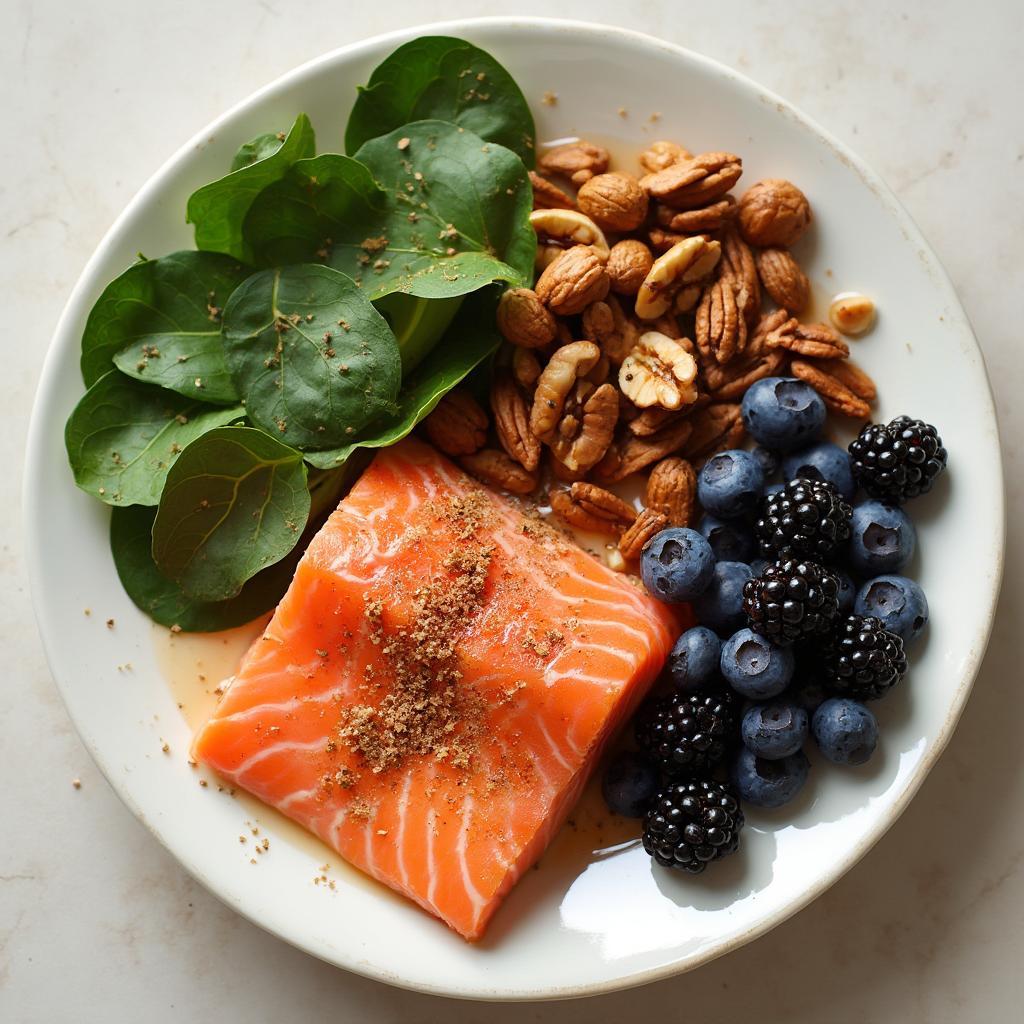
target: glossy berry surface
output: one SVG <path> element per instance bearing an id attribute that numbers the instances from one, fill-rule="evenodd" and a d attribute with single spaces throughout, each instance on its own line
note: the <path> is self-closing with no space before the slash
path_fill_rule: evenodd
<path id="1" fill-rule="evenodd" d="M 900 681 L 908 668 L 902 638 L 886 630 L 877 618 L 853 614 L 842 620 L 822 652 L 821 661 L 823 680 L 827 687 L 838 694 L 858 700 L 879 699 Z"/>
<path id="2" fill-rule="evenodd" d="M 640 712 L 635 723 L 635 736 L 639 747 L 665 775 L 675 778 L 690 777 L 705 775 L 724 758 L 735 727 L 734 700 L 727 691 L 709 695 L 674 693 L 668 697 L 652 701 Z"/>
<path id="3" fill-rule="evenodd" d="M 811 561 L 784 558 L 768 566 L 761 574 L 745 583 L 743 605 L 751 629 L 777 644 L 786 645 L 797 640 L 824 636 L 838 615 L 838 579 L 832 572 Z"/>
<path id="4" fill-rule="evenodd" d="M 789 685 L 794 673 L 795 657 L 791 649 L 775 645 L 749 628 L 744 628 L 732 635 L 722 646 L 720 667 L 723 677 L 737 693 L 754 700 L 762 700 L 778 695 Z"/>
<path id="5" fill-rule="evenodd" d="M 786 456 L 782 463 L 783 474 L 786 479 L 804 478 L 825 481 L 832 484 L 838 495 L 848 502 L 852 500 L 857 487 L 853 477 L 850 457 L 848 451 L 833 443 L 823 441 L 791 453 Z"/>
<path id="6" fill-rule="evenodd" d="M 752 574 L 750 568 L 746 563 L 730 561 L 719 561 L 715 567 L 711 582 L 703 594 L 691 604 L 698 621 L 721 635 L 729 635 L 744 624 L 743 596 L 745 584 Z"/>
<path id="7" fill-rule="evenodd" d="M 764 476 L 760 461 L 750 452 L 738 449 L 721 452 L 709 458 L 699 473 L 697 494 L 699 502 L 706 512 L 721 518 L 735 518 L 753 510 L 760 499 L 764 486 Z"/>
<path id="8" fill-rule="evenodd" d="M 758 758 L 774 760 L 790 756 L 801 749 L 808 735 L 809 717 L 806 709 L 798 704 L 783 700 L 750 706 L 744 713 L 741 722 L 741 737 L 746 748 Z"/>
<path id="9" fill-rule="evenodd" d="M 660 600 L 673 603 L 693 600 L 706 589 L 711 580 L 715 565 L 715 559 L 708 541 L 695 530 L 684 528 L 668 528 L 655 536 L 644 548 L 641 557 L 641 577 L 649 593 Z"/>
<path id="10" fill-rule="evenodd" d="M 893 504 L 900 504 L 931 490 L 936 479 L 946 467 L 947 453 L 935 428 L 922 421 L 901 415 L 887 424 L 868 424 L 849 446 L 853 476 L 869 495 Z"/>
<path id="11" fill-rule="evenodd" d="M 804 447 L 817 439 L 826 420 L 826 408 L 822 399 L 811 386 L 795 378 L 774 377 L 759 380 L 747 389 L 741 403 L 742 420 L 748 433 L 760 446 L 785 452 Z"/>
<path id="12" fill-rule="evenodd" d="M 664 790 L 645 818 L 642 839 L 645 850 L 658 864 L 696 874 L 704 871 L 708 864 L 737 850 L 744 819 L 736 794 L 730 787 L 714 781 L 700 780 L 671 785 Z"/>
<path id="13" fill-rule="evenodd" d="M 850 565 L 861 574 L 874 575 L 899 571 L 910 561 L 916 548 L 916 528 L 905 512 L 899 506 L 887 505 L 877 500 L 868 500 L 853 507 L 850 523 L 850 538 L 847 552 Z"/>
<path id="14" fill-rule="evenodd" d="M 779 492 L 763 496 L 754 528 L 762 553 L 768 558 L 805 556 L 820 561 L 829 560 L 850 538 L 851 508 L 829 482 L 798 478 L 788 482 Z"/>
<path id="15" fill-rule="evenodd" d="M 879 619 L 885 629 L 901 637 L 905 646 L 919 637 L 926 627 L 929 616 L 928 602 L 924 590 L 914 581 L 906 577 L 897 575 L 882 575 L 866 582 L 857 593 L 853 609 L 858 615 L 871 616 Z"/>

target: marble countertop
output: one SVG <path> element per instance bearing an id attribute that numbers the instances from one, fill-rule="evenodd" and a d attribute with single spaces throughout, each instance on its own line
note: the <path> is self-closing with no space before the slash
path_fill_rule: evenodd
<path id="1" fill-rule="evenodd" d="M 27 418 L 45 349 L 61 308 L 86 259 L 118 212 L 170 152 L 219 112 L 294 65 L 334 46 L 424 19 L 504 13 L 505 7 L 479 0 L 453 0 L 431 12 L 408 0 L 361 6 L 294 0 L 181 0 L 173 5 L 131 0 L 8 0 L 0 50 L 6 141 L 0 156 L 0 269 L 9 308 L 2 345 L 9 425 L 1 434 L 0 625 L 6 668 L 0 701 L 0 1019 L 16 1024 L 137 1020 L 255 1021 L 328 1019 L 340 1022 L 611 1022 L 625 1018 L 692 1019 L 707 1024 L 743 1019 L 840 1024 L 895 1020 L 939 1024 L 1010 1019 L 1019 1012 L 1019 969 L 1024 957 L 1024 744 L 1020 740 L 1018 635 L 1024 612 L 1024 521 L 1011 514 L 1006 578 L 995 634 L 972 698 L 950 746 L 905 815 L 869 855 L 825 896 L 768 936 L 687 976 L 598 1000 L 531 1006 L 483 1006 L 403 993 L 321 964 L 253 927 L 192 882 L 123 807 L 93 766 L 63 710 L 37 638 L 21 566 L 20 480 Z M 993 379 L 1003 438 L 1009 508 L 1024 496 L 1024 463 L 1018 439 L 1024 420 L 1014 395 L 1024 391 L 1018 309 L 1024 289 L 1024 136 L 1019 105 L 1024 61 L 1024 7 L 1006 0 L 970 5 L 943 0 L 794 2 L 685 5 L 664 0 L 561 0 L 556 13 L 643 29 L 733 65 L 793 101 L 855 149 L 889 181 L 948 268 L 977 331 Z M 519 0 L 516 14 L 554 14 L 551 3 Z"/>

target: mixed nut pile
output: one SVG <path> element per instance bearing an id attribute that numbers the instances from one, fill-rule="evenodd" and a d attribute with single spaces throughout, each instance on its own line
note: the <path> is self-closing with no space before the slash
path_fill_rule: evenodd
<path id="1" fill-rule="evenodd" d="M 609 153 L 601 147 L 581 140 L 551 149 L 538 158 L 531 219 L 539 240 L 535 287 L 506 290 L 497 311 L 498 328 L 507 342 L 497 359 L 490 396 L 491 418 L 465 389 L 451 392 L 424 424 L 431 442 L 484 482 L 518 494 L 534 493 L 546 480 L 553 512 L 573 527 L 619 538 L 609 563 L 621 568 L 636 562 L 645 543 L 666 526 L 688 526 L 695 513 L 696 470 L 712 453 L 739 447 L 745 435 L 739 405 L 748 387 L 761 379 L 788 373 L 809 383 L 836 413 L 867 419 L 876 388 L 868 375 L 848 360 L 849 348 L 831 325 L 799 320 L 811 301 L 809 280 L 790 251 L 812 222 L 811 205 L 798 187 L 782 178 L 758 181 L 737 199 L 731 193 L 742 173 L 741 157 L 721 151 L 693 155 L 675 142 L 655 141 L 640 156 L 644 177 L 609 170 Z M 648 470 L 645 507 L 639 514 L 609 488 L 632 474 Z M 842 304 L 844 334 L 858 333 L 870 325 L 874 310 L 868 300 L 855 298 Z"/>

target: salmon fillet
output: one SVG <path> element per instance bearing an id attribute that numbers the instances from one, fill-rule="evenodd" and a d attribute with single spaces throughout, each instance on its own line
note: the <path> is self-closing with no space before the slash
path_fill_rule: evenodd
<path id="1" fill-rule="evenodd" d="M 671 612 L 536 518 L 528 518 L 422 443 L 411 439 L 382 451 L 312 542 L 265 632 L 252 646 L 214 713 L 197 733 L 194 757 L 313 832 L 352 864 L 414 900 L 467 939 L 477 939 L 516 880 L 535 862 L 564 821 L 609 737 L 633 710 L 661 668 L 679 628 Z"/>

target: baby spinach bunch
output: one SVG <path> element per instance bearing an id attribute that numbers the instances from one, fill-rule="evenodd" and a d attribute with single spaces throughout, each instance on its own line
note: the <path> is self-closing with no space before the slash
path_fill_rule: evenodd
<path id="1" fill-rule="evenodd" d="M 496 349 L 493 309 L 502 288 L 530 283 L 536 241 L 529 223 L 534 128 L 530 110 L 512 78 L 490 55 L 461 40 L 430 36 L 405 44 L 388 57 L 359 91 L 345 133 L 345 153 L 317 153 L 313 127 L 302 113 L 287 132 L 265 133 L 240 146 L 228 174 L 196 190 L 187 201 L 187 220 L 194 225 L 196 249 L 138 261 L 106 287 L 88 317 L 82 341 L 81 368 L 87 391 L 66 424 L 66 446 L 77 485 L 112 507 L 111 544 L 120 579 L 134 602 L 159 623 L 196 631 L 218 630 L 247 621 L 273 606 L 286 588 L 308 536 L 366 463 L 366 453 L 404 438 L 446 393 Z"/>

